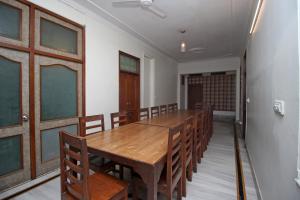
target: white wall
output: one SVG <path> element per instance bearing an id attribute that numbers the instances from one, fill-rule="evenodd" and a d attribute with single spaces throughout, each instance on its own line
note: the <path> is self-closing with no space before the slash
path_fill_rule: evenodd
<path id="1" fill-rule="evenodd" d="M 295 180 L 299 186 L 300 188 L 300 122 L 298 125 L 298 162 L 297 169 L 298 175 L 296 179 L 295 177 Z M 298 63 L 300 66 L 300 0 L 298 0 Z M 300 99 L 300 85 L 298 89 L 299 97 L 299 101 Z M 299 117 L 300 115 L 300 104 L 299 106 Z M 300 77 L 300 69 L 298 72 L 299 74 L 299 79 Z"/>
<path id="2" fill-rule="evenodd" d="M 264 0 L 264 1 L 255 31 L 249 40 L 247 52 L 247 95 L 250 99 L 250 103 L 247 106 L 247 121 L 246 144 L 256 176 L 261 195 L 264 200 L 300 200 L 300 189 L 296 184 L 294 179 L 297 175 L 297 157 L 299 117 L 299 75 L 297 21 L 297 0 Z M 284 117 L 275 114 L 272 108 L 275 99 L 280 99 L 285 101 L 285 107 L 286 113 Z"/>
<path id="3" fill-rule="evenodd" d="M 196 61 L 181 63 L 178 64 L 178 79 L 177 84 L 178 82 L 177 89 L 177 101 L 180 102 L 180 75 L 187 74 L 195 74 L 209 72 L 217 72 L 232 71 L 236 71 L 236 112 L 222 112 L 218 111 L 213 113 L 220 115 L 235 115 L 237 121 L 238 119 L 239 121 L 239 116 L 240 108 L 239 110 L 240 100 L 240 58 L 236 57 L 227 57 L 229 58 L 224 58 L 205 60 Z"/>
<path id="4" fill-rule="evenodd" d="M 144 72 L 144 56 L 151 57 L 154 64 L 152 71 L 154 74 L 152 82 L 151 80 L 154 98 L 150 104 L 156 105 L 176 102 L 177 66 L 177 62 L 169 57 L 160 52 L 144 42 L 134 37 L 106 20 L 82 7 L 70 0 L 66 1 L 72 6 L 66 5 L 63 1 L 55 0 L 48 1 L 40 0 L 32 0 L 30 1 L 50 10 L 85 26 L 86 28 L 86 97 L 87 115 L 105 113 L 105 119 L 106 127 L 110 129 L 109 117 L 109 113 L 119 111 L 119 84 L 118 51 L 120 50 L 133 55 L 141 59 L 141 72 Z M 146 98 L 141 97 L 141 105 L 145 105 L 144 100 Z M 152 91 L 141 91 L 142 94 L 147 94 Z M 149 75 L 142 74 L 141 77 Z M 141 86 L 141 90 L 145 88 Z M 143 79 L 140 83 L 143 84 Z"/>

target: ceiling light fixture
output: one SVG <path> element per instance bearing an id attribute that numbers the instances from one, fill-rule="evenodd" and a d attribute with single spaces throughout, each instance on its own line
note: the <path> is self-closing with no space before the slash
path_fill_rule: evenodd
<path id="1" fill-rule="evenodd" d="M 250 31 L 250 35 L 252 34 L 255 28 L 258 18 L 262 4 L 263 0 L 258 0 L 257 6 L 255 12 L 251 26 Z"/>
<path id="2" fill-rule="evenodd" d="M 183 41 L 182 40 L 180 47 L 180 51 L 184 53 L 185 51 L 186 53 L 186 43 Z"/>
<path id="3" fill-rule="evenodd" d="M 178 31 L 183 35 L 182 38 L 182 40 L 180 46 L 180 51 L 183 53 L 187 52 L 186 51 L 186 45 L 187 47 L 185 40 L 184 42 L 184 35 L 186 32 L 187 31 L 183 29 Z"/>

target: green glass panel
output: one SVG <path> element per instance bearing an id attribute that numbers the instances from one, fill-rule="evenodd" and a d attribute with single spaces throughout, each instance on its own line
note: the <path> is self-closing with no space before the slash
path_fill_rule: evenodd
<path id="1" fill-rule="evenodd" d="M 14 137 L 1 138 L 0 141 L 0 176 L 17 170 L 22 168 L 21 159 L 21 136 L 12 136 Z"/>
<path id="2" fill-rule="evenodd" d="M 54 65 L 50 66 L 41 66 L 41 121 L 73 117 L 77 116 L 77 72 L 70 69 L 64 66 L 58 65 Z"/>
<path id="3" fill-rule="evenodd" d="M 4 3 L 0 2 L 0 35 L 6 37 L 19 40 L 20 38 L 20 27 L 21 11 L 20 9 L 13 7 Z"/>
<path id="4" fill-rule="evenodd" d="M 0 127 L 10 126 L 15 125 L 20 123 L 20 66 L 21 68 L 20 63 L 19 63 L 12 61 L 0 56 Z"/>
<path id="5" fill-rule="evenodd" d="M 63 130 L 73 135 L 77 135 L 77 125 L 71 125 L 69 126 L 57 128 L 41 131 L 42 149 L 42 160 L 43 162 L 54 159 L 58 157 L 59 157 L 59 153 L 60 149 L 59 144 L 59 131 L 61 131 Z"/>
<path id="6" fill-rule="evenodd" d="M 137 73 L 138 71 L 137 63 L 135 59 L 129 57 L 124 55 L 121 55 L 120 58 L 120 69 L 123 71 L 131 72 L 133 73 Z"/>
<path id="7" fill-rule="evenodd" d="M 69 28 L 65 27 L 61 25 L 45 19 L 41 18 L 40 24 L 41 34 L 41 45 L 50 48 L 70 53 L 77 54 L 77 32 Z"/>

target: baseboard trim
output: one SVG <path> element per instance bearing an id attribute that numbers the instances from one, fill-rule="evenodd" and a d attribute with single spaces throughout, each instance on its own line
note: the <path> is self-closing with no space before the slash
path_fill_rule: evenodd
<path id="1" fill-rule="evenodd" d="M 255 186 L 258 192 L 258 194 L 257 192 L 258 198 L 259 200 L 263 200 L 263 199 L 260 187 L 258 181 L 256 173 L 254 168 L 252 164 L 254 162 L 252 162 L 253 160 L 250 153 L 249 152 L 247 148 L 246 141 L 245 143 L 246 151 L 249 159 L 251 170 L 253 174 Z"/>
<path id="2" fill-rule="evenodd" d="M 8 199 L 14 196 L 16 196 L 39 185 L 49 181 L 55 178 L 60 175 L 60 170 L 58 169 L 56 170 L 51 172 L 37 178 L 21 184 L 7 190 L 3 192 L 1 192 L 0 197 L 1 200 Z"/>

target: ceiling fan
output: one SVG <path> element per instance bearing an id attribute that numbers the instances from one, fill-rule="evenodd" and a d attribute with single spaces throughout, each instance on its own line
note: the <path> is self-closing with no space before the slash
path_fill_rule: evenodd
<path id="1" fill-rule="evenodd" d="M 112 2 L 112 4 L 115 7 L 138 7 L 143 9 L 144 10 L 151 12 L 161 18 L 166 18 L 167 16 L 165 12 L 156 6 L 154 4 L 154 0 L 119 0 Z"/>

